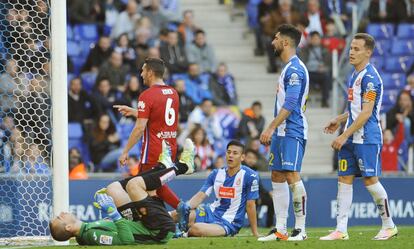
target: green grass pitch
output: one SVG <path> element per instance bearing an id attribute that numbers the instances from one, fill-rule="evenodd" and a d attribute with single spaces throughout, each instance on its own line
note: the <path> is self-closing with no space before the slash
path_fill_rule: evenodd
<path id="1" fill-rule="evenodd" d="M 240 231 L 239 235 L 235 237 L 221 238 L 190 238 L 174 239 L 164 245 L 137 245 L 132 247 L 141 248 L 164 249 L 201 249 L 205 248 L 210 249 L 259 249 L 280 248 L 287 249 L 292 248 L 301 249 L 317 248 L 354 249 L 373 249 L 377 248 L 392 249 L 410 249 L 414 248 L 414 226 L 399 226 L 399 236 L 388 241 L 371 241 L 378 231 L 379 227 L 353 227 L 349 229 L 350 240 L 346 241 L 318 241 L 319 237 L 325 235 L 329 232 L 329 228 L 307 228 L 309 238 L 305 241 L 299 242 L 288 242 L 284 241 L 280 242 L 275 241 L 269 242 L 258 242 L 255 238 L 250 236 L 250 230 L 246 228 Z M 100 246 L 81 246 L 73 245 L 64 247 L 48 246 L 47 249 L 78 248 L 88 248 L 86 249 L 103 248 Z M 128 248 L 133 246 L 111 246 L 106 248 Z M 267 233 L 267 229 L 260 229 L 261 234 Z"/>

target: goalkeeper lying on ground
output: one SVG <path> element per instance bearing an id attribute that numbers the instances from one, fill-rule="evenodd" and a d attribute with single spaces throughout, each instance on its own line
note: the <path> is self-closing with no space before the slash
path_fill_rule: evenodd
<path id="1" fill-rule="evenodd" d="M 175 231 L 175 223 L 167 211 L 162 201 L 154 195 L 156 189 L 180 174 L 188 174 L 194 172 L 194 165 L 193 161 L 194 153 L 194 146 L 191 141 L 186 141 L 183 153 L 184 155 L 189 154 L 183 162 L 182 158 L 176 165 L 172 162 L 168 146 L 163 141 L 163 149 L 159 159 L 159 165 L 155 168 L 142 174 L 125 181 L 126 187 L 130 200 L 130 207 L 133 217 L 139 216 L 139 221 L 133 221 L 123 218 L 118 211 L 112 198 L 103 191 L 98 191 L 95 197 L 97 206 L 113 220 L 101 220 L 89 223 L 83 222 L 78 219 L 72 214 L 63 212 L 57 217 L 52 220 L 49 225 L 52 237 L 58 241 L 66 241 L 75 236 L 79 245 L 116 245 L 143 244 L 166 243 L 173 235 Z"/>

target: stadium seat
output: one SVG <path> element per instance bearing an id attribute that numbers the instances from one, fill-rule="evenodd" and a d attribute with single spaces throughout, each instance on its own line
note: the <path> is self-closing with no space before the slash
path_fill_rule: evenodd
<path id="1" fill-rule="evenodd" d="M 383 56 L 389 54 L 392 42 L 392 40 L 388 39 L 384 39 L 386 40 L 380 40 L 376 41 L 375 45 L 375 49 L 373 55 L 375 56 L 379 56 L 377 55 Z"/>
<path id="2" fill-rule="evenodd" d="M 72 62 L 74 67 L 74 73 L 75 75 L 79 75 L 81 70 L 81 69 L 86 61 L 86 58 L 81 57 L 77 56 L 79 57 L 71 57 Z"/>
<path id="3" fill-rule="evenodd" d="M 92 72 L 86 72 L 81 74 L 81 77 L 83 85 L 83 89 L 87 91 L 89 93 L 91 93 L 95 85 L 97 74 L 98 73 Z"/>
<path id="4" fill-rule="evenodd" d="M 116 129 L 121 141 L 128 140 L 129 136 L 135 125 L 136 124 L 132 122 L 130 123 L 123 123 L 117 124 Z"/>
<path id="5" fill-rule="evenodd" d="M 393 37 L 394 35 L 394 25 L 392 24 L 386 24 L 372 23 L 367 25 L 367 33 L 371 35 L 377 39 L 388 39 Z"/>
<path id="6" fill-rule="evenodd" d="M 86 41 L 81 41 L 80 40 L 79 45 L 81 49 L 81 56 L 87 58 L 87 56 L 88 56 L 91 49 L 92 48 L 95 46 L 95 43 L 88 40 L 84 40 Z"/>
<path id="7" fill-rule="evenodd" d="M 400 38 L 407 39 L 409 38 L 414 39 L 414 23 L 402 23 L 398 25 L 397 32 L 397 36 Z"/>
<path id="8" fill-rule="evenodd" d="M 414 55 L 414 41 L 412 40 L 395 40 L 392 45 L 391 49 L 391 53 L 394 55 Z"/>
<path id="9" fill-rule="evenodd" d="M 394 105 L 396 103 L 399 91 L 397 90 L 385 90 L 383 94 L 383 105 Z"/>
<path id="10" fill-rule="evenodd" d="M 67 76 L 67 83 L 69 87 L 70 81 L 76 76 L 74 74 L 70 73 L 68 73 Z"/>
<path id="11" fill-rule="evenodd" d="M 69 123 L 68 125 L 69 149 L 71 148 L 75 148 L 82 149 L 83 147 L 83 132 L 82 127 L 80 123 Z"/>
<path id="12" fill-rule="evenodd" d="M 379 71 L 382 71 L 384 67 L 385 63 L 384 57 L 382 56 L 373 56 L 370 61 Z"/>
<path id="13" fill-rule="evenodd" d="M 75 40 L 75 38 L 72 27 L 73 26 L 67 25 L 67 31 L 66 29 L 67 35 L 67 40 Z"/>
<path id="14" fill-rule="evenodd" d="M 68 40 L 67 43 L 67 54 L 71 57 L 77 57 L 81 55 L 81 48 L 77 42 L 70 40 Z"/>
<path id="15" fill-rule="evenodd" d="M 406 80 L 405 75 L 401 73 L 386 73 L 382 74 L 382 79 L 385 91 L 386 90 L 398 90 L 403 89 L 406 83 L 405 80 Z"/>
<path id="16" fill-rule="evenodd" d="M 390 73 L 402 73 L 407 71 L 412 63 L 412 62 L 414 59 L 414 57 L 404 56 L 389 56 L 391 57 L 387 57 L 384 70 Z"/>
<path id="17" fill-rule="evenodd" d="M 99 37 L 98 32 L 97 25 L 91 24 L 79 24 L 74 27 L 74 31 L 75 35 L 79 35 L 80 40 L 97 41 Z"/>

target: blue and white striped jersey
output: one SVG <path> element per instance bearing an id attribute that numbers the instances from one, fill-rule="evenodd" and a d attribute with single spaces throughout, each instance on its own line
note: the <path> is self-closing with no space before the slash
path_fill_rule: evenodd
<path id="1" fill-rule="evenodd" d="M 277 90 L 277 95 L 276 99 L 274 116 L 275 118 L 285 104 L 286 97 L 291 93 L 299 93 L 297 101 L 295 100 L 294 106 L 289 116 L 277 129 L 274 135 L 281 136 L 286 136 L 307 139 L 308 128 L 308 124 L 304 113 L 306 109 L 306 102 L 308 97 L 309 87 L 309 75 L 306 67 L 302 61 L 295 55 L 288 62 L 283 69 L 281 73 Z"/>
<path id="2" fill-rule="evenodd" d="M 378 72 L 372 64 L 368 63 L 366 67 L 362 71 L 358 72 L 354 71 L 348 84 L 348 110 L 349 114 L 345 128 L 346 129 L 350 126 L 362 111 L 362 104 L 367 101 L 375 101 L 374 109 L 366 124 L 358 130 L 349 138 L 347 142 L 351 142 L 357 144 L 382 144 L 383 142 L 381 125 L 380 124 L 380 111 L 383 93 L 383 85 L 382 80 Z"/>
<path id="3" fill-rule="evenodd" d="M 235 228 L 240 229 L 243 225 L 246 212 L 246 204 L 247 200 L 259 199 L 259 178 L 258 173 L 246 166 L 242 165 L 239 171 L 234 175 L 230 177 L 227 173 L 227 167 L 220 169 L 215 169 L 208 177 L 205 183 L 202 187 L 200 191 L 210 195 L 214 190 L 215 200 L 210 206 L 211 210 L 215 216 L 220 217 L 232 224 Z"/>

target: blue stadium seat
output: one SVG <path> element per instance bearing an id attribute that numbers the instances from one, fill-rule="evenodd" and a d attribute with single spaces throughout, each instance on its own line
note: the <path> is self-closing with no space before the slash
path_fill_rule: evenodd
<path id="1" fill-rule="evenodd" d="M 121 141 L 128 140 L 129 136 L 135 125 L 135 123 L 131 123 L 133 122 L 129 123 L 117 124 L 117 132 L 119 136 Z"/>
<path id="2" fill-rule="evenodd" d="M 403 88 L 406 84 L 405 79 L 406 81 L 405 75 L 401 73 L 385 73 L 381 75 L 385 91 L 386 90 L 399 90 Z"/>
<path id="3" fill-rule="evenodd" d="M 67 35 L 67 40 L 75 40 L 75 38 L 72 27 L 73 26 L 67 25 L 67 31 L 66 29 Z"/>
<path id="4" fill-rule="evenodd" d="M 394 55 L 414 55 L 414 41 L 412 40 L 395 40 L 392 45 L 391 49 L 391 53 Z"/>
<path id="5" fill-rule="evenodd" d="M 81 74 L 81 77 L 83 85 L 83 89 L 87 91 L 89 93 L 91 93 L 95 85 L 97 74 L 98 73 L 92 72 L 86 72 Z"/>
<path id="6" fill-rule="evenodd" d="M 67 54 L 71 57 L 77 57 L 81 55 L 81 48 L 77 42 L 70 40 L 68 40 L 67 43 Z"/>
<path id="7" fill-rule="evenodd" d="M 370 34 L 377 39 L 388 39 L 393 37 L 394 35 L 394 25 L 392 24 L 386 24 L 372 23 L 367 25 L 367 33 Z"/>
<path id="8" fill-rule="evenodd" d="M 71 57 L 72 62 L 74 67 L 74 73 L 75 75 L 79 75 L 81 70 L 81 69 L 86 61 L 86 58 L 81 57 L 77 56 L 79 57 Z"/>
<path id="9" fill-rule="evenodd" d="M 68 125 L 69 149 L 75 147 L 81 150 L 83 147 L 83 132 L 82 127 L 80 123 L 69 123 Z"/>
<path id="10" fill-rule="evenodd" d="M 388 39 L 384 39 L 386 40 L 380 40 L 376 41 L 375 45 L 375 49 L 373 55 L 376 56 L 380 55 L 383 56 L 389 54 L 392 42 L 392 40 Z"/>
<path id="11" fill-rule="evenodd" d="M 76 25 L 74 28 L 75 35 L 79 35 L 80 39 L 83 40 L 93 41 L 97 41 L 99 37 L 97 26 L 98 25 L 92 24 L 78 24 L 80 25 Z"/>
<path id="12" fill-rule="evenodd" d="M 95 46 L 95 43 L 88 40 L 83 40 L 85 41 L 81 41 L 80 40 L 79 45 L 81 49 L 81 56 L 87 58 L 87 56 L 88 56 L 91 49 L 92 48 Z"/>
<path id="13" fill-rule="evenodd" d="M 385 63 L 384 57 L 382 56 L 372 56 L 370 62 L 380 71 L 382 71 L 384 67 Z"/>
<path id="14" fill-rule="evenodd" d="M 399 91 L 397 90 L 385 90 L 383 94 L 383 105 L 387 106 L 391 105 L 394 105 L 396 103 Z"/>
<path id="15" fill-rule="evenodd" d="M 70 73 L 68 73 L 67 76 L 67 83 L 69 87 L 70 81 L 76 76 L 74 74 Z"/>
<path id="16" fill-rule="evenodd" d="M 409 68 L 412 63 L 413 63 L 414 57 L 404 56 L 388 56 L 385 65 L 385 71 L 392 73 L 402 73 L 408 71 Z"/>
<path id="17" fill-rule="evenodd" d="M 398 25 L 397 32 L 397 36 L 400 38 L 407 39 L 409 38 L 414 39 L 414 23 L 401 23 Z"/>

